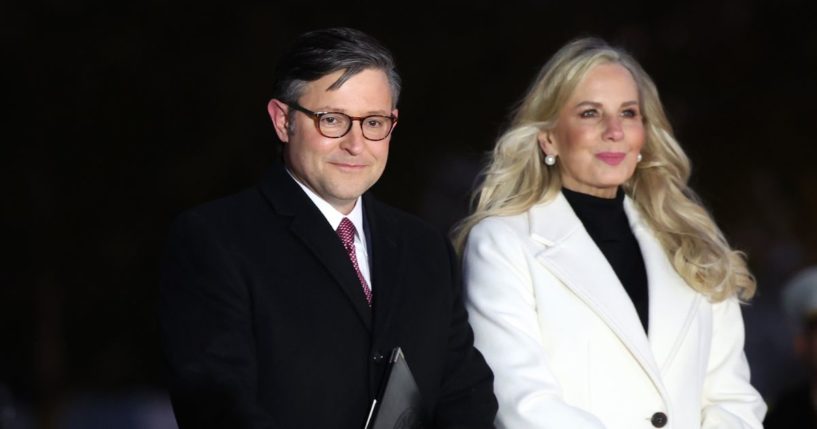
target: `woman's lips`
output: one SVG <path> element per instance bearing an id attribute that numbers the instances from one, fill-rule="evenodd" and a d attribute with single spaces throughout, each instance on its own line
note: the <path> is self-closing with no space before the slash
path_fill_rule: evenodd
<path id="1" fill-rule="evenodd" d="M 624 159 L 626 155 L 625 153 L 606 152 L 602 152 L 595 155 L 598 159 L 610 165 L 614 166 L 620 164 Z"/>

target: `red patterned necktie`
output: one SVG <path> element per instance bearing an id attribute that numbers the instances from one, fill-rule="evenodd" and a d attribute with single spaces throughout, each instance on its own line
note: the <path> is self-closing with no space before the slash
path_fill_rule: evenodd
<path id="1" fill-rule="evenodd" d="M 354 240 L 356 229 L 353 223 L 348 218 L 344 217 L 341 222 L 336 232 L 341 240 L 353 265 L 361 285 L 368 304 L 371 308 L 372 298 L 372 293 L 359 267 L 354 244 Z"/>

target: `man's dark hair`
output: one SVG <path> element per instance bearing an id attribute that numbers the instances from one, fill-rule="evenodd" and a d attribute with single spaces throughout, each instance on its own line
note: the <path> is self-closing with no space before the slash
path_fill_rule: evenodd
<path id="1" fill-rule="evenodd" d="M 366 69 L 380 69 L 387 75 L 391 88 L 393 105 L 396 106 L 400 91 L 401 83 L 392 54 L 377 40 L 361 31 L 349 28 L 340 27 L 313 31 L 300 35 L 279 60 L 274 77 L 273 97 L 287 103 L 296 102 L 300 97 L 305 85 L 337 71 L 344 70 L 340 78 L 328 88 L 336 89 L 343 85 L 348 79 Z"/>

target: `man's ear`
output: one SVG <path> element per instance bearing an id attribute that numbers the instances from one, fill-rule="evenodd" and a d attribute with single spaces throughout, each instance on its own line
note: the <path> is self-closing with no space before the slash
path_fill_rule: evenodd
<path id="1" fill-rule="evenodd" d="M 289 133 L 288 131 L 289 127 L 289 107 L 284 103 L 277 99 L 272 99 L 268 102 L 267 109 L 276 133 L 280 141 L 284 143 L 288 143 Z"/>
<path id="2" fill-rule="evenodd" d="M 554 142 L 554 136 L 551 130 L 547 130 L 545 131 L 541 131 L 537 134 L 537 138 L 539 146 L 545 155 L 558 156 L 558 151 Z"/>

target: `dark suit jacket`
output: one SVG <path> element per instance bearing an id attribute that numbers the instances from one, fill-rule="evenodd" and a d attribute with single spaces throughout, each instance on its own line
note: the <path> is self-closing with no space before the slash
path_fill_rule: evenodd
<path id="1" fill-rule="evenodd" d="M 394 346 L 402 347 L 427 406 L 428 416 L 438 428 L 492 428 L 497 405 L 492 392 L 492 375 L 479 352 L 472 347 L 472 335 L 462 301 L 455 259 L 445 237 L 415 218 L 363 196 L 364 218 L 368 228 L 374 301 L 369 309 L 352 265 L 338 237 L 318 209 L 279 164 L 269 169 L 260 186 L 185 212 L 172 227 L 163 268 L 161 291 L 161 327 L 163 346 L 170 373 L 170 393 L 181 428 L 362 428 L 384 373 L 385 357 Z"/>

